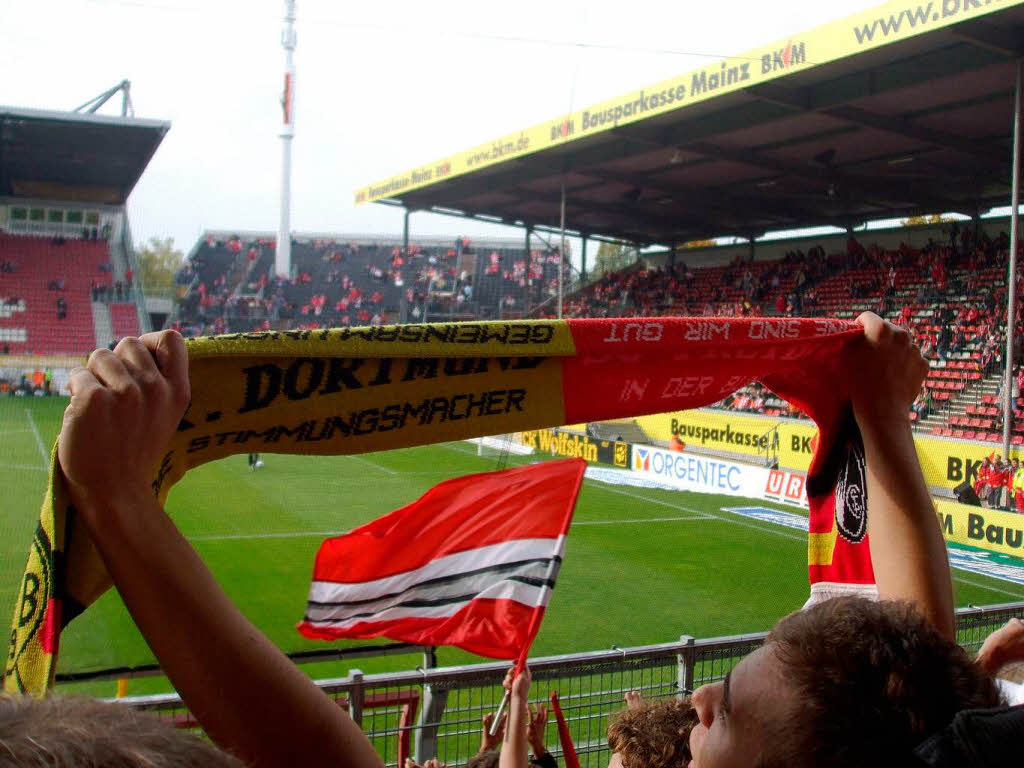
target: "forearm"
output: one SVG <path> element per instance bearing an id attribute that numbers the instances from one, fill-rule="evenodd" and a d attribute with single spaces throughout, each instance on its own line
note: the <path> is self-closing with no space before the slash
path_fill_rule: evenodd
<path id="1" fill-rule="evenodd" d="M 512 695 L 510 698 L 508 719 L 506 725 L 504 744 L 500 753 L 499 768 L 524 768 L 528 762 L 527 740 L 526 731 L 529 716 L 527 699 Z"/>
<path id="2" fill-rule="evenodd" d="M 82 516 L 103 522 L 89 526 L 93 539 L 127 607 L 170 680 L 212 739 L 251 765 L 290 765 L 329 761 L 367 768 L 381 766 L 379 757 L 354 722 L 291 663 L 278 649 L 237 610 L 200 558 L 152 497 L 144 493 L 103 503 L 104 508 Z"/>
<path id="3" fill-rule="evenodd" d="M 868 530 L 871 546 L 872 562 L 880 598 L 911 601 L 946 637 L 953 639 L 955 634 L 952 589 L 947 550 L 937 522 L 933 504 L 922 474 L 908 420 L 904 414 L 861 423 L 867 466 Z"/>

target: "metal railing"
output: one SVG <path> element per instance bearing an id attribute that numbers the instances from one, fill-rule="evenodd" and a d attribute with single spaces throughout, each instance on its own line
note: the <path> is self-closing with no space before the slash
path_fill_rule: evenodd
<path id="1" fill-rule="evenodd" d="M 610 758 L 606 737 L 609 716 L 622 709 L 624 693 L 636 689 L 649 698 L 679 697 L 706 683 L 721 680 L 744 657 L 763 643 L 767 632 L 699 640 L 688 636 L 666 644 L 561 655 L 530 660 L 532 701 L 542 703 L 556 690 L 583 767 L 604 767 Z M 405 756 L 414 756 L 419 762 L 434 757 L 454 768 L 464 765 L 479 747 L 482 716 L 496 710 L 503 694 L 501 683 L 510 663 L 501 662 L 370 675 L 351 669 L 347 677 L 316 682 L 320 687 L 350 713 L 374 744 L 388 768 L 399 766 Z M 1011 618 L 1024 613 L 1024 602 L 957 610 L 957 641 L 973 655 L 987 636 Z M 120 699 L 124 703 L 153 713 L 183 728 L 199 727 L 176 694 Z M 560 758 L 556 726 L 552 717 L 544 737 L 552 754 Z"/>

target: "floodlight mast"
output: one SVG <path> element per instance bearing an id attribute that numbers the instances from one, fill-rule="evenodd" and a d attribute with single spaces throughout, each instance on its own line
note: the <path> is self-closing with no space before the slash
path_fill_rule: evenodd
<path id="1" fill-rule="evenodd" d="M 282 31 L 281 44 L 285 51 L 284 91 L 282 95 L 283 125 L 279 135 L 282 140 L 282 169 L 280 203 L 280 215 L 275 256 L 275 271 L 278 276 L 291 278 L 290 198 L 291 182 L 291 151 L 294 134 L 294 104 L 295 72 L 293 54 L 296 47 L 295 18 L 295 0 L 285 0 L 284 27 Z"/>

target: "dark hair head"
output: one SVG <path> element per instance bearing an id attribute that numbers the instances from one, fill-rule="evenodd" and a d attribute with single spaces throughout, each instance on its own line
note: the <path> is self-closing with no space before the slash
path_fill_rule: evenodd
<path id="1" fill-rule="evenodd" d="M 472 757 L 467 761 L 466 768 L 498 768 L 500 755 L 498 749 L 488 749 L 480 752 Z"/>
<path id="2" fill-rule="evenodd" d="M 698 716 L 689 699 L 673 699 L 645 700 L 638 708 L 621 710 L 608 727 L 608 741 L 611 751 L 620 753 L 623 768 L 684 768 L 691 759 L 689 747 L 690 732 L 698 721 Z"/>
<path id="3" fill-rule="evenodd" d="M 54 697 L 42 700 L 0 695 L 0 766 L 12 765 L 21 768 L 180 768 L 200 766 L 215 768 L 239 768 L 241 763 L 212 745 L 125 705 L 106 703 L 86 698 Z"/>
<path id="4" fill-rule="evenodd" d="M 780 620 L 766 642 L 781 664 L 781 672 L 794 694 L 787 712 L 768 725 L 763 768 L 780 766 L 852 768 L 867 765 L 883 767 L 906 765 L 914 748 L 926 738 L 948 725 L 959 710 L 1001 706 L 1001 697 L 993 680 L 976 667 L 961 647 L 943 637 L 911 604 L 844 597 L 830 600 Z"/>

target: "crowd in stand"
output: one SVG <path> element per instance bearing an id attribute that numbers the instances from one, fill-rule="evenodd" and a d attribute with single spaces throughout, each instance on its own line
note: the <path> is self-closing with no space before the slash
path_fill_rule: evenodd
<path id="1" fill-rule="evenodd" d="M 190 336 L 263 329 L 310 329 L 395 322 L 404 316 L 407 321 L 418 322 L 433 319 L 470 319 L 516 315 L 528 301 L 533 306 L 556 294 L 559 256 L 557 250 L 526 252 L 522 249 L 479 249 L 469 238 L 461 237 L 448 246 L 410 244 L 406 253 L 395 244 L 342 242 L 331 239 L 294 240 L 292 244 L 293 278 L 273 277 L 274 239 L 206 236 L 178 272 L 179 303 L 172 327 Z"/>
<path id="2" fill-rule="evenodd" d="M 639 265 L 606 275 L 566 300 L 566 315 L 591 317 L 677 315 L 741 317 L 776 316 L 853 316 L 856 310 L 870 310 L 910 329 L 935 371 L 911 411 L 918 424 L 947 413 L 950 401 L 978 380 L 1001 371 L 1005 352 L 1006 234 L 995 237 L 953 223 L 945 240 L 931 240 L 920 249 L 904 244 L 889 250 L 850 237 L 844 247 L 828 254 L 823 246 L 792 250 L 776 261 L 755 261 L 747 254 L 721 266 L 695 268 L 680 260 L 663 269 Z M 399 245 L 345 243 L 325 238 L 293 243 L 294 279 L 272 278 L 274 240 L 208 235 L 177 275 L 181 298 L 172 326 L 188 336 L 263 329 L 305 329 L 446 319 L 479 319 L 522 316 L 528 305 L 541 308 L 529 316 L 552 316 L 554 305 L 543 303 L 557 291 L 558 250 L 525 253 L 520 249 L 478 249 L 465 237 L 446 247 L 410 245 L 406 254 Z M 805 417 L 760 387 L 728 397 L 716 407 L 773 416 Z M 991 415 L 973 428 L 943 423 L 931 429 L 949 429 L 951 436 L 996 440 L 1002 415 Z"/>

